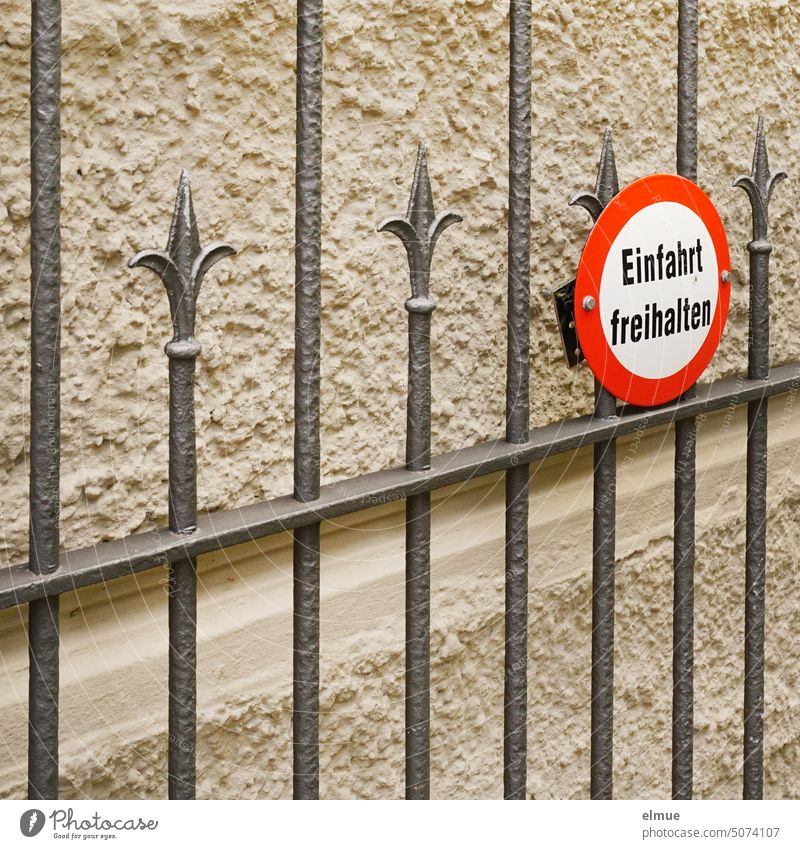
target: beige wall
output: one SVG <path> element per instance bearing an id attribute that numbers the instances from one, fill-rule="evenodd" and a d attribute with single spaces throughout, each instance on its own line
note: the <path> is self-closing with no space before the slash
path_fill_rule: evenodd
<path id="1" fill-rule="evenodd" d="M 63 528 L 65 542 L 72 547 L 166 522 L 166 363 L 162 348 L 170 333 L 166 295 L 152 274 L 124 267 L 136 250 L 165 243 L 180 166 L 190 168 L 202 236 L 230 240 L 241 252 L 213 270 L 201 293 L 196 331 L 204 349 L 197 376 L 201 506 L 215 509 L 287 492 L 291 478 L 293 307 L 294 20 L 292 4 L 199 0 L 171 3 L 64 0 L 63 227 Z M 326 1 L 323 241 L 322 457 L 325 481 L 401 462 L 403 450 L 407 275 L 402 248 L 374 227 L 387 214 L 405 211 L 418 137 L 426 138 L 437 204 L 461 210 L 466 221 L 448 231 L 438 246 L 431 285 L 440 305 L 434 317 L 434 446 L 439 451 L 501 434 L 504 413 L 507 18 L 508 2 Z M 675 77 L 675 4 L 649 0 L 635 4 L 534 2 L 532 409 L 539 424 L 588 409 L 591 392 L 587 370 L 566 371 L 549 302 L 540 290 L 571 279 L 587 228 L 587 214 L 565 206 L 574 191 L 592 186 L 603 125 L 614 126 L 621 182 L 674 165 Z M 795 50 L 800 31 L 800 12 L 785 2 L 701 3 L 700 181 L 715 199 L 728 226 L 735 272 L 730 325 L 707 378 L 741 371 L 745 360 L 747 200 L 730 180 L 749 168 L 757 110 L 766 114 L 774 163 L 795 172 L 800 96 Z M 26 384 L 28 339 L 27 120 L 28 5 L 0 0 L 6 35 L 0 53 L 5 95 L 0 103 L 0 280 L 3 288 L 0 357 L 0 514 L 3 520 L 0 550 L 8 561 L 24 559 L 26 542 Z M 780 186 L 773 200 L 775 326 L 772 352 L 781 361 L 798 357 L 797 243 L 790 231 L 793 183 Z"/>
<path id="2" fill-rule="evenodd" d="M 166 362 L 161 348 L 170 334 L 166 297 L 153 275 L 124 268 L 134 251 L 164 244 L 180 166 L 190 168 L 202 237 L 232 241 L 240 254 L 215 268 L 201 292 L 197 329 L 204 350 L 197 374 L 201 507 L 217 509 L 285 493 L 291 486 L 293 299 L 294 27 L 293 4 L 199 0 L 105 3 L 64 0 L 63 215 L 63 536 L 71 548 L 166 522 Z M 417 139 L 426 138 L 437 206 L 457 208 L 466 220 L 442 237 L 434 264 L 434 447 L 437 452 L 501 434 L 504 411 L 507 2 L 326 2 L 323 251 L 322 451 L 325 482 L 399 463 L 403 448 L 407 277 L 399 244 L 374 230 L 382 216 L 406 209 Z M 574 191 L 592 186 L 602 127 L 613 125 L 621 182 L 674 166 L 675 3 L 534 2 L 532 408 L 536 424 L 588 411 L 592 385 L 586 369 L 565 370 L 550 303 L 540 291 L 571 278 L 587 228 L 586 213 L 565 207 Z M 289 571 L 285 539 L 276 537 L 259 556 L 250 548 L 207 558 L 201 622 L 201 793 L 285 796 L 289 791 Z M 401 777 L 401 513 L 377 510 L 355 536 L 330 529 L 325 538 L 323 793 L 399 795 Z M 165 612 L 159 572 L 105 590 L 91 589 L 64 606 L 64 761 L 74 794 L 162 793 Z M 741 372 L 745 365 L 747 201 L 730 180 L 749 169 L 757 110 L 766 115 L 773 163 L 796 176 L 800 99 L 796 57 L 800 12 L 787 3 L 735 0 L 701 4 L 700 183 L 713 196 L 728 227 L 735 273 L 730 321 L 720 350 L 704 380 Z M 498 481 L 493 478 L 442 501 L 437 517 L 453 524 L 472 498 L 476 509 L 464 526 L 437 535 L 434 789 L 437 795 L 497 795 L 500 784 L 502 529 Z M 548 464 L 532 513 L 530 790 L 537 796 L 585 795 L 588 779 L 589 497 L 586 454 Z M 620 795 L 668 794 L 671 438 L 659 431 L 621 472 L 630 494 L 620 507 L 617 786 Z M 698 789 L 705 795 L 737 795 L 741 691 L 742 436 L 740 415 L 733 427 L 704 429 L 702 495 L 698 517 Z M 27 75 L 29 10 L 25 4 L 0 0 L 6 32 L 0 54 L 5 96 L 0 103 L 0 278 L 3 318 L 0 352 L 0 548 L 5 563 L 25 557 L 28 309 Z M 798 795 L 796 670 L 796 418 L 792 406 L 772 456 L 768 790 L 772 796 Z M 773 200 L 773 358 L 798 359 L 797 241 L 791 232 L 794 182 L 780 186 Z M 3 616 L 2 739 L 8 750 L 0 793 L 21 793 L 26 662 L 17 611 Z"/>

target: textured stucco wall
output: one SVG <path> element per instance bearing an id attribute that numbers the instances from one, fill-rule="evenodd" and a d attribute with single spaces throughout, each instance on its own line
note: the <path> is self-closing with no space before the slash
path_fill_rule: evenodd
<path id="1" fill-rule="evenodd" d="M 165 522 L 166 430 L 166 363 L 162 348 L 170 333 L 166 297 L 154 275 L 124 267 L 135 250 L 165 243 L 180 166 L 191 170 L 201 236 L 231 240 L 241 253 L 214 269 L 201 293 L 197 329 L 204 349 L 197 376 L 201 507 L 216 508 L 287 492 L 291 476 L 293 305 L 294 20 L 292 4 L 209 0 L 102 3 L 65 0 L 63 119 L 63 532 L 70 547 Z M 507 2 L 332 2 L 326 3 L 324 116 L 322 450 L 325 481 L 400 462 L 403 448 L 407 277 L 404 254 L 395 240 L 374 230 L 382 216 L 406 209 L 417 139 L 426 138 L 437 203 L 461 210 L 466 220 L 442 237 L 434 264 L 434 448 L 442 450 L 502 433 L 505 341 Z M 571 278 L 587 227 L 585 212 L 565 207 L 574 191 L 592 186 L 602 127 L 613 125 L 622 182 L 674 166 L 676 4 L 649 0 L 635 4 L 534 2 L 532 406 L 536 423 L 587 410 L 591 393 L 588 373 L 564 369 L 550 304 L 540 291 Z M 731 322 L 711 372 L 729 374 L 744 365 L 746 289 L 742 286 L 749 215 L 743 192 L 729 188 L 734 175 L 749 170 L 756 111 L 767 114 L 773 163 L 794 171 L 800 106 L 796 53 L 800 13 L 787 3 L 738 1 L 701 4 L 700 181 L 717 202 L 728 225 L 735 270 Z M 28 303 L 27 159 L 28 5 L 0 0 L 5 32 L 0 51 L 5 94 L 0 105 L 0 279 L 3 289 L 0 358 L 0 507 L 3 557 L 15 561 L 25 556 Z M 798 356 L 800 345 L 792 329 L 800 319 L 793 274 L 799 248 L 790 238 L 791 184 L 779 188 L 773 201 L 775 326 L 773 350 L 777 361 Z"/>
<path id="2" fill-rule="evenodd" d="M 230 240 L 240 253 L 211 272 L 200 297 L 197 333 L 204 347 L 198 378 L 200 506 L 214 510 L 290 491 L 292 447 L 294 62 L 293 4 L 209 0 L 103 3 L 64 0 L 63 215 L 63 538 L 71 548 L 166 522 L 166 361 L 161 348 L 170 334 L 166 296 L 153 276 L 124 267 L 135 250 L 165 243 L 179 169 L 189 167 L 202 237 Z M 406 209 L 417 138 L 427 139 L 435 199 L 466 216 L 439 243 L 434 264 L 434 451 L 501 434 L 504 410 L 507 2 L 326 2 L 323 236 L 322 456 L 325 481 L 400 462 L 403 448 L 407 277 L 402 249 L 374 227 L 383 216 Z M 602 127 L 613 126 L 621 182 L 674 166 L 676 2 L 534 2 L 532 408 L 536 424 L 589 410 L 592 383 L 586 370 L 566 371 L 545 288 L 571 279 L 587 227 L 585 213 L 565 207 L 574 191 L 592 186 Z M 749 170 L 756 113 L 765 112 L 773 165 L 798 173 L 800 11 L 783 1 L 701 3 L 700 182 L 716 201 L 727 224 L 735 273 L 730 321 L 720 350 L 704 380 L 743 371 L 746 355 L 746 253 L 750 209 L 731 179 Z M 203 628 L 232 635 L 212 663 L 212 638 L 202 658 L 206 690 L 201 779 L 205 795 L 277 795 L 289 793 L 288 576 L 285 541 L 266 544 L 275 568 L 263 577 L 263 557 L 224 553 L 236 566 L 209 584 Z M 62 729 L 71 794 L 161 793 L 164 608 L 155 575 L 140 578 L 110 607 L 101 589 L 82 595 L 65 616 L 66 633 L 77 628 L 74 674 Z M 557 560 L 559 570 L 531 584 L 531 791 L 540 797 L 584 794 L 588 716 L 588 478 L 546 506 L 553 527 L 532 568 Z M 495 795 L 500 779 L 502 522 L 486 517 L 486 539 L 442 576 L 435 647 L 452 659 L 437 662 L 438 795 Z M 327 683 L 323 791 L 328 795 L 398 795 L 400 784 L 400 620 L 380 613 L 386 589 L 371 569 L 347 572 L 351 606 L 322 622 L 336 651 L 322 657 Z M 28 6 L 0 0 L 5 27 L 0 53 L 5 96 L 0 103 L 0 273 L 3 343 L 0 347 L 0 551 L 5 562 L 25 557 L 28 306 L 27 156 Z M 637 527 L 632 538 L 620 533 L 619 701 L 618 793 L 667 795 L 668 766 L 669 527 L 641 521 L 637 498 L 620 515 Z M 740 693 L 742 495 L 740 439 L 730 444 L 723 491 L 709 487 L 698 543 L 699 645 L 709 647 L 698 667 L 698 788 L 706 795 L 737 795 Z M 800 796 L 797 774 L 795 643 L 796 472 L 790 432 L 784 432 L 786 481 L 772 493 L 771 650 L 769 793 Z M 800 357 L 794 273 L 799 248 L 790 228 L 794 182 L 780 186 L 773 200 L 773 360 Z M 671 516 L 671 436 L 662 452 L 629 485 L 661 494 L 664 517 Z M 3 739 L 12 765 L 23 755 L 24 687 L 4 697 Z M 5 614 L 3 657 L 8 675 L 22 675 L 18 618 Z M 363 558 L 394 551 L 385 574 L 399 606 L 399 530 L 394 543 L 383 541 Z M 126 648 L 129 673 L 117 682 L 113 653 L 92 655 L 93 639 Z M 257 612 L 241 585 L 238 568 L 254 582 L 275 580 L 277 597 L 259 593 Z M 254 671 L 261 662 L 240 622 L 266 620 L 255 636 L 269 653 L 261 679 Z M 141 708 L 123 727 L 108 722 L 127 692 Z M 20 792 L 19 773 L 8 768 L 0 792 Z M 335 560 L 346 563 L 352 541 L 341 534 Z M 575 548 L 564 548 L 564 527 L 576 532 Z M 98 684 L 83 690 L 81 673 Z"/>

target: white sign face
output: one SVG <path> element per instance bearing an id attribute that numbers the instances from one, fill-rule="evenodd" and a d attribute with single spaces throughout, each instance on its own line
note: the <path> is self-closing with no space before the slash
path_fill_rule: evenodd
<path id="1" fill-rule="evenodd" d="M 640 377 L 658 380 L 674 375 L 692 361 L 709 335 L 717 307 L 720 274 L 713 240 L 703 220 L 685 204 L 668 201 L 652 204 L 634 213 L 611 243 L 603 268 L 598 303 L 602 330 L 608 347 L 623 367 Z"/>

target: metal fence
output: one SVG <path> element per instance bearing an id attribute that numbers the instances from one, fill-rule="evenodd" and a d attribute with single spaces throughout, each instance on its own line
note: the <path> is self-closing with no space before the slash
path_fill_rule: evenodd
<path id="1" fill-rule="evenodd" d="M 758 125 L 752 173 L 737 180 L 752 204 L 753 238 L 750 242 L 750 328 L 748 376 L 696 387 L 674 403 L 654 409 L 617 408 L 616 400 L 597 383 L 593 415 L 530 430 L 529 413 L 529 355 L 531 164 L 531 0 L 510 0 L 508 323 L 505 438 L 431 457 L 431 316 L 436 304 L 429 291 L 430 264 L 438 237 L 461 217 L 450 211 L 435 215 L 424 149 L 420 146 L 407 215 L 386 220 L 379 228 L 401 238 L 411 271 L 406 466 L 320 487 L 319 391 L 320 385 L 320 267 L 323 14 L 321 0 L 297 0 L 297 34 L 295 406 L 294 493 L 241 508 L 198 515 L 193 378 L 200 345 L 195 336 L 195 305 L 203 275 L 233 248 L 218 241 L 201 248 L 187 173 L 182 173 L 166 251 L 140 252 L 129 264 L 154 270 L 167 289 L 174 334 L 165 347 L 169 365 L 169 527 L 73 551 L 59 552 L 60 0 L 33 0 L 31 71 L 31 385 L 29 562 L 0 571 L 0 608 L 29 604 L 29 724 L 28 793 L 32 799 L 58 796 L 59 593 L 165 565 L 169 568 L 169 797 L 194 798 L 196 765 L 196 558 L 202 553 L 287 530 L 294 530 L 293 767 L 295 798 L 316 798 L 319 792 L 320 522 L 393 498 L 406 500 L 406 797 L 416 799 L 430 796 L 430 491 L 477 475 L 506 472 L 504 794 L 509 799 L 526 797 L 527 701 L 528 500 L 531 462 L 590 444 L 594 446 L 594 496 L 591 709 L 591 797 L 612 797 L 616 438 L 626 434 L 675 422 L 672 791 L 675 799 L 691 798 L 693 777 L 693 585 L 694 580 L 696 415 L 747 403 L 747 441 L 745 659 L 743 751 L 744 798 L 763 796 L 764 640 L 766 541 L 767 398 L 800 387 L 800 363 L 769 369 L 768 204 L 773 187 L 785 174 L 770 172 L 762 121 Z M 680 0 L 678 23 L 677 173 L 697 179 L 697 0 Z M 596 218 L 619 190 L 610 135 L 606 132 L 594 191 L 572 199 Z"/>

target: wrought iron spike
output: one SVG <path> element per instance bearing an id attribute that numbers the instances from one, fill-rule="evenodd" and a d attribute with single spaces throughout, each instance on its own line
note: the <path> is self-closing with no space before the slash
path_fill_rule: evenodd
<path id="1" fill-rule="evenodd" d="M 757 126 L 752 168 L 750 175 L 741 176 L 734 181 L 733 185 L 744 189 L 749 197 L 753 214 L 753 240 L 762 241 L 766 240 L 768 231 L 768 207 L 773 190 L 778 183 L 787 178 L 787 174 L 781 171 L 771 174 L 770 172 L 763 116 L 759 116 Z"/>
<path id="2" fill-rule="evenodd" d="M 431 321 L 435 303 L 429 292 L 429 279 L 431 259 L 437 239 L 448 226 L 463 219 L 451 210 L 436 216 L 426 162 L 424 145 L 420 143 L 406 218 L 388 218 L 379 225 L 378 230 L 392 232 L 400 238 L 407 252 L 413 296 L 404 303 L 408 314 L 409 347 L 406 444 L 406 467 L 413 472 L 425 472 L 431 468 Z M 406 689 L 405 710 L 406 746 L 406 799 L 428 799 L 430 793 L 430 493 L 420 493 L 410 497 L 406 504 Z"/>
<path id="3" fill-rule="evenodd" d="M 592 218 L 593 222 L 597 221 L 601 213 L 619 191 L 619 183 L 613 146 L 612 132 L 609 126 L 604 131 L 595 185 L 593 192 L 583 191 L 574 195 L 569 202 L 569 206 L 580 206 L 587 210 Z M 568 366 L 572 367 L 584 359 L 574 330 L 574 301 L 575 279 L 553 292 L 556 311 L 567 357 Z M 614 415 L 616 409 L 611 396 L 606 396 L 603 408 L 605 414 Z"/>
<path id="4" fill-rule="evenodd" d="M 194 340 L 196 302 L 204 275 L 218 260 L 235 253 L 234 247 L 222 242 L 212 242 L 201 248 L 198 228 L 194 211 L 189 177 L 186 169 L 181 169 L 176 200 L 168 240 L 165 251 L 144 250 L 138 253 L 128 263 L 129 267 L 146 267 L 158 274 L 165 286 L 169 301 L 174 334 L 170 349 L 178 355 L 186 355 L 190 353 L 186 345 L 176 347 L 176 343 L 192 343 L 190 347 L 199 353 L 199 347 Z"/>
<path id="5" fill-rule="evenodd" d="M 743 759 L 743 798 L 748 799 L 763 799 L 764 769 L 764 694 L 766 551 L 766 525 L 767 481 L 765 459 L 767 455 L 768 429 L 767 399 L 760 398 L 748 403 L 745 586 L 745 661 Z M 769 201 L 775 186 L 787 176 L 784 172 L 770 173 L 763 118 L 759 115 L 751 174 L 737 178 L 732 185 L 745 189 L 751 204 L 753 223 L 753 239 L 748 243 L 750 300 L 749 309 L 748 376 L 752 380 L 766 381 L 770 373 L 770 322 L 769 267 L 772 246 L 769 241 L 768 222 Z"/>
<path id="6" fill-rule="evenodd" d="M 594 222 L 598 219 L 602 211 L 619 191 L 619 184 L 614 152 L 612 134 L 610 127 L 606 127 L 604 134 L 594 192 L 580 192 L 574 195 L 568 204 L 580 206 L 588 211 Z"/>
<path id="7" fill-rule="evenodd" d="M 197 297 L 205 274 L 220 258 L 236 253 L 231 246 L 219 241 L 201 247 L 187 170 L 182 169 L 169 235 L 165 251 L 142 251 L 130 260 L 129 267 L 144 266 L 159 275 L 167 291 L 174 334 L 165 347 L 169 362 L 169 486 L 168 509 L 170 530 L 177 534 L 191 534 L 197 530 L 197 489 L 194 388 L 194 371 L 200 346 L 194 336 Z M 168 790 L 170 799 L 191 799 L 195 797 L 196 765 L 196 559 L 188 558 L 171 564 L 169 586 L 169 703 Z"/>
<path id="8" fill-rule="evenodd" d="M 416 232 L 426 232 L 435 215 L 432 193 L 427 167 L 424 144 L 420 142 L 418 148 L 418 153 L 407 213 L 407 218 Z"/>
<path id="9" fill-rule="evenodd" d="M 462 217 L 453 211 L 446 210 L 437 216 L 435 212 L 430 181 L 427 168 L 424 144 L 420 142 L 406 218 L 387 218 L 378 227 L 379 232 L 385 231 L 393 233 L 401 239 L 406 250 L 408 258 L 413 300 L 430 301 L 429 286 L 430 265 L 436 242 L 443 231 L 452 224 L 462 221 Z"/>

